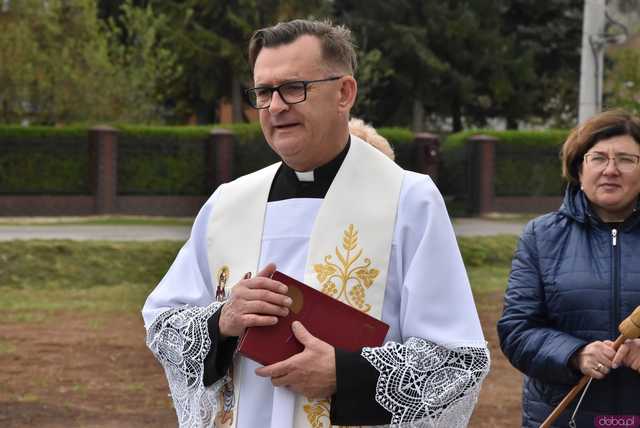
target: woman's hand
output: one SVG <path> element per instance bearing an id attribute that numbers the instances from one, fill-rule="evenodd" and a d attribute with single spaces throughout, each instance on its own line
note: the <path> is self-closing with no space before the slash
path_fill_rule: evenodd
<path id="1" fill-rule="evenodd" d="M 627 339 L 624 344 L 621 345 L 612 361 L 612 366 L 614 369 L 622 365 L 629 367 L 635 371 L 640 372 L 640 339 Z"/>
<path id="2" fill-rule="evenodd" d="M 595 379 L 603 379 L 609 372 L 613 364 L 613 360 L 616 355 L 616 351 L 614 351 L 612 342 L 595 341 L 585 346 L 575 353 L 571 360 L 575 367 L 580 370 L 583 374 L 591 377 Z"/>

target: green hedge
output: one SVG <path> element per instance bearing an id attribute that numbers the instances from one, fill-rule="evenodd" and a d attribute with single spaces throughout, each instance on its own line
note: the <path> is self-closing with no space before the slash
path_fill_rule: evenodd
<path id="1" fill-rule="evenodd" d="M 206 143 L 211 127 L 137 127 L 129 126 L 119 128 L 118 143 L 118 193 L 124 195 L 199 195 L 207 193 L 206 168 Z"/>
<path id="2" fill-rule="evenodd" d="M 208 195 L 214 190 L 207 185 L 207 174 L 216 175 L 215 162 L 207 167 L 206 143 L 214 126 L 170 127 L 120 127 L 119 146 L 120 144 L 118 187 L 120 194 Z M 255 124 L 232 124 L 221 126 L 235 133 L 237 143 L 234 148 L 234 174 L 239 175 L 253 171 L 274 161 L 275 157 L 263 141 L 259 125 Z"/>
<path id="3" fill-rule="evenodd" d="M 238 177 L 253 172 L 280 160 L 275 153 L 266 142 L 264 138 L 259 124 L 255 123 L 253 124 L 238 124 L 231 126 L 224 125 L 224 127 L 234 132 L 237 143 L 234 148 L 234 155 L 233 176 Z"/>
<path id="4" fill-rule="evenodd" d="M 130 126 L 119 128 L 121 132 L 119 139 L 120 148 L 119 165 L 119 193 L 125 194 L 208 195 L 215 189 L 207 187 L 207 174 L 216 175 L 214 162 L 207 170 L 206 143 L 214 126 L 172 127 L 136 127 Z M 242 175 L 256 170 L 277 160 L 275 155 L 264 141 L 259 124 L 226 124 L 220 126 L 233 132 L 237 143 L 234 147 L 234 176 Z"/>
<path id="5" fill-rule="evenodd" d="M 80 126 L 59 127 L 37 126 L 32 126 L 26 127 L 14 125 L 4 125 L 0 127 L 0 141 L 5 141 L 9 139 L 51 138 L 56 137 L 86 137 L 88 128 Z"/>
<path id="6" fill-rule="evenodd" d="M 377 129 L 378 133 L 388 140 L 394 151 L 395 155 L 395 161 L 404 168 L 413 171 L 417 171 L 416 152 L 416 147 L 412 143 L 414 139 L 414 133 L 408 129 L 404 128 L 390 127 Z"/>
<path id="7" fill-rule="evenodd" d="M 36 127 L 2 126 L 0 130 L 0 194 L 86 194 L 90 193 L 87 128 L 77 127 L 54 128 L 50 127 Z"/>
<path id="8" fill-rule="evenodd" d="M 391 127 L 385 127 L 377 129 L 379 134 L 388 140 L 394 149 L 394 150 L 398 150 L 413 142 L 414 138 L 414 133 L 410 130 L 405 128 Z"/>
<path id="9" fill-rule="evenodd" d="M 209 194 L 213 189 L 206 189 L 206 169 L 203 142 L 207 139 L 212 128 L 208 127 L 122 127 L 119 139 L 121 146 L 119 164 L 119 192 L 126 194 Z M 265 141 L 259 125 L 260 124 L 234 124 L 221 126 L 232 131 L 235 136 L 233 175 L 237 177 L 255 171 L 280 160 Z M 413 132 L 402 128 L 380 128 L 379 133 L 389 140 L 396 152 L 398 162 L 406 168 L 415 170 L 415 156 L 412 150 Z"/>
<path id="10" fill-rule="evenodd" d="M 119 126 L 118 190 L 120 194 L 149 195 L 208 195 L 214 190 L 208 187 L 208 175 L 217 173 L 208 169 L 207 160 L 206 143 L 213 126 L 157 127 Z M 470 135 L 481 133 L 497 137 L 500 141 L 496 148 L 496 195 L 559 195 L 562 186 L 558 150 L 568 131 L 523 132 L 474 130 L 448 136 L 442 143 L 442 163 L 437 183 L 454 211 L 465 207 L 469 184 L 466 141 Z M 90 193 L 87 127 L 68 127 L 64 128 L 0 126 L 0 194 L 86 194 Z M 233 175 L 239 176 L 256 170 L 278 160 L 276 155 L 265 142 L 258 124 L 233 124 L 223 126 L 235 133 Z M 395 150 L 397 162 L 406 169 L 417 171 L 414 133 L 404 128 L 380 128 L 379 133 L 387 139 Z"/>
<path id="11" fill-rule="evenodd" d="M 207 170 L 206 143 L 214 126 L 155 127 L 137 126 L 118 126 L 118 193 L 125 195 L 208 195 L 214 190 L 208 187 L 207 174 L 216 174 L 214 161 Z M 62 128 L 40 127 L 1 126 L 0 131 L 0 194 L 90 194 L 88 127 L 68 127 Z M 230 124 L 220 126 L 232 131 L 235 135 L 237 143 L 234 147 L 234 176 L 246 174 L 276 161 L 277 157 L 263 140 L 259 124 Z"/>
<path id="12" fill-rule="evenodd" d="M 251 124 L 249 125 L 236 125 L 227 128 L 233 131 L 239 144 L 236 145 L 235 156 L 235 166 L 234 175 L 238 176 L 246 174 L 257 170 L 272 163 L 279 161 L 278 157 L 268 145 L 265 140 L 260 128 L 258 124 Z M 414 138 L 414 134 L 409 129 L 388 127 L 378 129 L 379 134 L 386 138 L 394 149 L 398 163 L 409 169 L 415 170 L 415 157 L 413 153 L 411 143 Z"/>

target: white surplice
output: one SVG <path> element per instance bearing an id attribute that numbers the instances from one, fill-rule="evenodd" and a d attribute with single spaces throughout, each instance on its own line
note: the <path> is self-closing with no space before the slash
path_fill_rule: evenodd
<path id="1" fill-rule="evenodd" d="M 443 199 L 432 181 L 427 176 L 405 171 L 401 190 L 393 237 L 381 320 L 391 326 L 383 347 L 363 350 L 362 354 L 380 373 L 375 399 L 393 415 L 392 426 L 457 427 L 466 426 L 477 397 L 480 384 L 488 369 L 489 358 L 467 277 Z M 212 409 L 202 409 L 213 404 L 212 394 L 223 384 L 224 380 L 207 389 L 196 383 L 200 382 L 202 353 L 208 352 L 210 344 L 203 331 L 202 322 L 220 307 L 215 302 L 215 287 L 207 260 L 206 228 L 218 195 L 216 191 L 205 204 L 196 218 L 190 237 L 165 276 L 149 297 L 143 309 L 145 325 L 150 332 L 148 342 L 155 354 L 172 355 L 168 364 L 160 357 L 170 382 L 184 375 L 192 379 L 184 389 L 173 384 L 172 392 L 181 426 L 213 426 Z M 303 282 L 310 234 L 323 199 L 288 199 L 267 203 L 259 267 L 273 261 L 281 271 Z M 274 388 L 269 380 L 254 375 L 257 364 L 241 356 L 236 356 L 241 393 L 236 426 L 240 428 L 266 427 L 293 428 L 294 394 L 283 388 Z M 189 317 L 199 320 L 197 339 L 187 338 L 195 344 L 190 354 L 198 356 L 181 369 L 177 366 L 185 363 L 173 336 L 165 334 L 158 324 L 166 323 L 167 314 L 182 309 L 180 325 L 190 322 Z M 404 394 L 408 387 L 414 393 Z"/>

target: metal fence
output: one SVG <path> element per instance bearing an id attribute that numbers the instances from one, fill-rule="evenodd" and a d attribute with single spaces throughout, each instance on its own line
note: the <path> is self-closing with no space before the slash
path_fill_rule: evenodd
<path id="1" fill-rule="evenodd" d="M 561 165 L 559 157 L 559 147 L 533 145 L 527 144 L 512 144 L 496 143 L 495 148 L 495 164 L 494 187 L 495 196 L 561 196 L 563 189 L 563 182 L 561 176 Z"/>
<path id="2" fill-rule="evenodd" d="M 122 195 L 206 195 L 211 193 L 213 189 L 209 189 L 207 183 L 207 153 L 206 142 L 201 140 L 188 140 L 168 137 L 160 138 L 156 136 L 152 140 L 138 137 L 128 134 L 121 134 L 118 140 L 117 159 L 117 194 Z"/>
<path id="3" fill-rule="evenodd" d="M 86 136 L 62 136 L 18 138 L 4 136 L 0 141 L 0 194 L 7 195 L 34 195 L 39 194 L 62 195 L 82 195 L 90 193 L 89 157 L 88 144 Z"/>

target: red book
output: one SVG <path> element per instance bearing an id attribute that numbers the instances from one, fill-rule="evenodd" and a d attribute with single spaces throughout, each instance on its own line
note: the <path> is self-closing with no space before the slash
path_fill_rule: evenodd
<path id="1" fill-rule="evenodd" d="M 239 343 L 238 351 L 245 356 L 263 365 L 269 365 L 286 359 L 304 349 L 294 336 L 291 326 L 294 320 L 300 321 L 311 334 L 337 348 L 357 353 L 363 347 L 376 347 L 382 344 L 389 328 L 387 324 L 304 284 L 276 270 L 271 278 L 288 286 L 287 294 L 293 301 L 288 315 L 280 318 L 278 323 L 272 326 L 254 327 L 247 328 Z"/>

